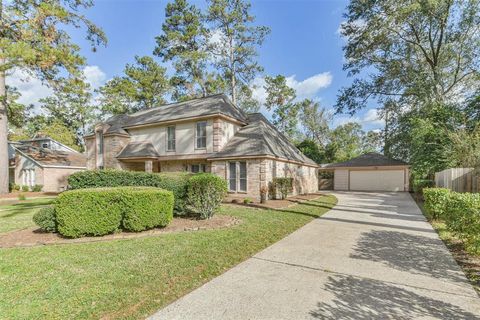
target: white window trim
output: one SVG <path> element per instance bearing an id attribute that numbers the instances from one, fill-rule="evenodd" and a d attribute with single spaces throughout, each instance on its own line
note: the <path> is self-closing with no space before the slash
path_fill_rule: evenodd
<path id="1" fill-rule="evenodd" d="M 228 191 L 230 193 L 237 193 L 244 194 L 248 193 L 249 188 L 248 187 L 248 162 L 246 161 L 228 161 L 227 164 L 227 169 Z M 236 170 L 235 181 L 236 190 L 234 190 L 230 189 L 230 164 L 234 162 Z M 245 190 L 240 190 L 240 163 L 245 163 L 245 182 L 246 182 L 245 186 Z"/>
<path id="2" fill-rule="evenodd" d="M 195 123 L 195 138 L 194 145 L 196 150 L 205 150 L 207 147 L 208 142 L 207 139 L 208 134 L 207 133 L 208 121 L 199 121 Z M 198 147 L 198 126 L 199 123 L 205 123 L 205 147 Z"/>
<path id="3" fill-rule="evenodd" d="M 176 150 L 176 127 L 175 125 L 171 125 L 166 127 L 166 151 L 169 152 L 175 152 Z M 170 128 L 173 127 L 173 143 L 174 147 L 173 149 L 169 149 L 169 128 Z"/>

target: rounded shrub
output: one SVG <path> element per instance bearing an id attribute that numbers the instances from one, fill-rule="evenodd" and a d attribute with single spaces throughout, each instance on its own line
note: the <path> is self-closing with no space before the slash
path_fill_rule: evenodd
<path id="1" fill-rule="evenodd" d="M 163 227 L 169 224 L 173 218 L 174 197 L 172 192 L 170 191 L 154 188 L 135 188 L 124 191 L 121 201 L 123 205 L 123 216 L 122 225 L 125 230 L 133 231 L 137 232 L 156 227 Z"/>
<path id="2" fill-rule="evenodd" d="M 43 230 L 47 232 L 57 232 L 57 224 L 56 219 L 55 210 L 53 206 L 49 206 L 41 209 L 34 214 L 33 218 L 33 222 Z"/>
<path id="3" fill-rule="evenodd" d="M 55 203 L 55 210 L 58 226 L 58 230 L 62 235 L 74 238 L 89 235 L 98 236 L 112 233 L 123 228 L 130 231 L 140 231 L 159 226 L 165 226 L 173 219 L 173 205 L 174 197 L 172 192 L 156 188 L 146 187 L 115 187 L 111 188 L 90 188 L 67 191 L 60 194 Z"/>
<path id="4" fill-rule="evenodd" d="M 447 211 L 447 207 L 451 194 L 451 190 L 444 188 L 423 188 L 423 196 L 425 201 L 424 203 L 424 207 L 429 217 L 433 219 L 437 219 L 445 217 Z"/>
<path id="5" fill-rule="evenodd" d="M 193 175 L 188 173 L 151 173 L 130 171 L 120 170 L 108 169 L 106 170 L 89 170 L 76 172 L 69 176 L 68 180 L 69 188 L 74 190 L 78 189 L 89 188 L 119 187 L 126 186 L 138 186 L 162 188 L 173 192 L 174 196 L 174 213 L 179 214 L 184 213 L 187 188 L 187 181 Z"/>
<path id="6" fill-rule="evenodd" d="M 218 176 L 208 173 L 203 173 L 192 176 L 188 181 L 187 188 L 187 202 L 189 210 L 199 215 L 200 218 L 205 219 L 212 217 L 226 195 L 227 193 L 227 182 Z"/>

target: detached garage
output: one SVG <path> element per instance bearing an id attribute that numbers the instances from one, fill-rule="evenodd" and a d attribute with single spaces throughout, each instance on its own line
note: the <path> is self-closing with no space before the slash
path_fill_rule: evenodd
<path id="1" fill-rule="evenodd" d="M 409 165 L 403 161 L 392 159 L 378 153 L 368 153 L 344 162 L 325 165 L 322 169 L 334 172 L 334 190 L 365 191 L 409 191 Z"/>

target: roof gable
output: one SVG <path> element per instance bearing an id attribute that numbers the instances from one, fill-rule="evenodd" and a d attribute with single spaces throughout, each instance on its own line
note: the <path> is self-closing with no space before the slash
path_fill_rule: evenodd
<path id="1" fill-rule="evenodd" d="M 280 132 L 260 113 L 256 113 L 248 115 L 248 124 L 240 129 L 230 140 L 221 151 L 210 158 L 244 157 L 249 156 L 271 156 L 284 159 L 313 165 L 317 165 L 315 162 L 304 155 Z"/>

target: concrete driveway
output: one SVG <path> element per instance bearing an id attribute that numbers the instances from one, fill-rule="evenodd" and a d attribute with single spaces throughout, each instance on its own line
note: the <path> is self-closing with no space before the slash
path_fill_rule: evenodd
<path id="1" fill-rule="evenodd" d="M 413 319 L 480 319 L 480 299 L 448 251 L 408 193 L 390 193 L 334 192 L 340 202 L 335 208 L 292 234 L 158 312 L 151 319 Z"/>

